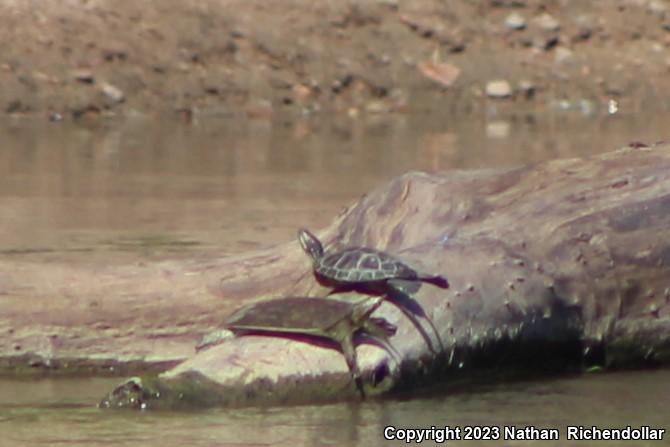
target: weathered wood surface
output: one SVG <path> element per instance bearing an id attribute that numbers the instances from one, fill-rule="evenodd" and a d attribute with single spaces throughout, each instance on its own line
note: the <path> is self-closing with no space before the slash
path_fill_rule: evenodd
<path id="1" fill-rule="evenodd" d="M 498 352 L 522 339 L 579 347 L 579 355 L 600 357 L 592 360 L 624 365 L 634 361 L 667 363 L 670 354 L 670 147 L 661 145 L 648 148 L 626 148 L 589 159 L 559 160 L 520 168 L 446 172 L 440 174 L 408 173 L 360 199 L 319 235 L 329 248 L 361 244 L 392 252 L 421 269 L 445 275 L 452 285 L 447 291 L 424 284 L 416 297 L 440 331 L 447 352 L 433 357 L 419 333 L 393 306 L 385 304 L 377 313 L 400 327 L 391 341 L 403 356 L 403 368 L 398 368 L 381 349 L 371 346 L 359 347 L 361 367 L 382 379 L 381 392 L 432 370 L 431 380 L 447 381 L 449 368 L 477 367 L 477 352 Z M 215 328 L 233 309 L 255 300 L 288 295 L 323 295 L 326 291 L 312 277 L 310 261 L 294 240 L 261 252 L 241 257 L 104 268 L 100 269 L 8 262 L 0 263 L 0 299 L 2 303 L 0 354 L 6 364 L 119 366 L 126 362 L 177 366 L 160 377 L 166 383 L 187 377 L 216 385 L 223 396 L 218 403 L 289 399 L 296 389 L 320 389 L 323 399 L 354 395 L 342 356 L 331 350 L 282 339 L 251 337 L 230 340 L 196 355 L 194 348 L 201 335 Z"/>

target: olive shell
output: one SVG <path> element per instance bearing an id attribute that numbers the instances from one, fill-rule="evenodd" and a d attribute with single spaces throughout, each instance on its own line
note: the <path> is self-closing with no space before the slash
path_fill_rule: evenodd
<path id="1" fill-rule="evenodd" d="M 261 302 L 242 308 L 229 317 L 225 324 L 230 330 L 274 330 L 284 332 L 320 332 L 325 331 L 344 319 L 351 317 L 353 309 L 358 303 L 328 298 L 287 297 Z"/>

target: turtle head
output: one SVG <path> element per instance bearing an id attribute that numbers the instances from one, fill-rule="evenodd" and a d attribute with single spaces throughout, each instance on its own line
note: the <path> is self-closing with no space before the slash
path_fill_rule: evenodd
<path id="1" fill-rule="evenodd" d="M 324 254 L 324 250 L 322 245 L 318 238 L 306 229 L 299 229 L 298 234 L 298 238 L 301 245 L 304 251 L 313 258 L 314 262 L 321 258 Z"/>

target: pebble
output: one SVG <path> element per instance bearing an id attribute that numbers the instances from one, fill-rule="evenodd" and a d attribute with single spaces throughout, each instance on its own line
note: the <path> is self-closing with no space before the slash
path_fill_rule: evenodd
<path id="1" fill-rule="evenodd" d="M 558 36 L 553 35 L 553 36 L 537 35 L 532 37 L 531 44 L 535 48 L 546 51 L 551 49 L 557 45 L 559 41 Z"/>
<path id="2" fill-rule="evenodd" d="M 85 70 L 76 70 L 73 74 L 74 79 L 75 79 L 80 82 L 85 83 L 91 84 L 95 82 L 95 78 L 91 71 Z"/>
<path id="3" fill-rule="evenodd" d="M 574 21 L 576 28 L 574 35 L 574 40 L 588 40 L 592 36 L 594 27 L 592 17 L 585 15 L 579 15 Z"/>
<path id="4" fill-rule="evenodd" d="M 522 30 L 526 28 L 526 21 L 524 17 L 517 12 L 511 12 L 505 19 L 505 26 L 510 29 L 515 30 Z"/>
<path id="5" fill-rule="evenodd" d="M 526 80 L 521 80 L 518 84 L 518 89 L 520 93 L 524 96 L 529 99 L 533 97 L 534 97 L 535 94 L 537 89 L 535 85 L 532 81 Z"/>
<path id="6" fill-rule="evenodd" d="M 49 121 L 52 122 L 59 122 L 63 120 L 63 116 L 59 113 L 58 112 L 54 112 L 49 115 Z"/>
<path id="7" fill-rule="evenodd" d="M 273 119 L 274 114 L 274 110 L 273 105 L 271 101 L 267 99 L 258 99 L 249 104 L 246 108 L 246 114 L 248 118 L 252 119 L 269 121 Z"/>
<path id="8" fill-rule="evenodd" d="M 564 64 L 569 63 L 574 60 L 574 55 L 573 51 L 568 48 L 563 46 L 558 46 L 560 47 L 556 47 L 555 52 L 554 59 L 557 64 Z"/>
<path id="9" fill-rule="evenodd" d="M 544 13 L 534 19 L 535 24 L 544 31 L 553 32 L 560 30 L 560 23 L 554 17 L 547 13 Z"/>
<path id="10" fill-rule="evenodd" d="M 659 0 L 651 0 L 647 6 L 649 11 L 650 12 L 657 15 L 662 16 L 666 13 L 667 9 L 666 5 L 663 1 Z"/>
<path id="11" fill-rule="evenodd" d="M 617 77 L 610 79 L 605 82 L 604 89 L 606 94 L 612 96 L 620 96 L 626 93 L 627 89 L 626 86 L 626 82 L 622 79 Z"/>
<path id="12" fill-rule="evenodd" d="M 505 80 L 494 80 L 487 83 L 485 89 L 487 96 L 494 98 L 506 98 L 512 96 L 512 88 L 509 82 Z"/>
<path id="13" fill-rule="evenodd" d="M 293 95 L 296 101 L 300 103 L 304 103 L 313 96 L 313 92 L 311 88 L 303 84 L 296 84 L 292 86 Z"/>
<path id="14" fill-rule="evenodd" d="M 390 112 L 390 105 L 385 102 L 381 100 L 372 100 L 366 104 L 365 108 L 366 112 L 375 114 L 386 113 Z"/>
<path id="15" fill-rule="evenodd" d="M 508 138 L 511 132 L 511 126 L 510 122 L 506 121 L 494 121 L 486 124 L 486 137 L 493 139 L 504 139 Z"/>
<path id="16" fill-rule="evenodd" d="M 125 96 L 122 90 L 115 86 L 106 82 L 101 85 L 101 90 L 102 94 L 114 102 L 117 103 L 123 102 L 125 100 Z"/>

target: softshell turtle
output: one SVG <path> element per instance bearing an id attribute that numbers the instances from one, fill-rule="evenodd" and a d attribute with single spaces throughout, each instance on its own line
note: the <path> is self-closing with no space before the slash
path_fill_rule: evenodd
<path id="1" fill-rule="evenodd" d="M 287 297 L 256 303 L 237 310 L 225 321 L 224 326 L 236 335 L 264 335 L 279 336 L 328 342 L 335 345 L 343 354 L 357 388 L 364 398 L 365 394 L 356 355 L 355 344 L 365 341 L 375 344 L 384 349 L 391 355 L 399 359 L 397 352 L 389 343 L 388 338 L 396 333 L 396 327 L 382 318 L 371 318 L 370 314 L 380 306 L 383 300 L 376 297 L 363 299 L 352 295 L 334 295 L 328 298 L 300 297 Z"/>
<path id="2" fill-rule="evenodd" d="M 315 275 L 322 284 L 332 287 L 336 291 L 348 291 L 353 290 L 365 293 L 381 294 L 389 297 L 412 322 L 422 335 L 431 350 L 435 352 L 430 338 L 416 319 L 415 314 L 424 317 L 431 327 L 436 336 L 441 349 L 443 349 L 441 338 L 433 322 L 421 307 L 407 292 L 418 282 L 426 282 L 444 289 L 449 288 L 448 280 L 444 276 L 416 271 L 397 258 L 385 252 L 365 247 L 351 247 L 332 253 L 325 253 L 322 243 L 315 235 L 305 229 L 298 229 L 298 238 L 303 250 L 312 258 Z"/>

